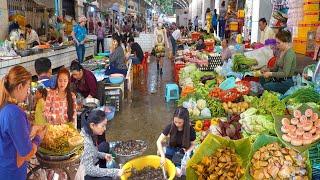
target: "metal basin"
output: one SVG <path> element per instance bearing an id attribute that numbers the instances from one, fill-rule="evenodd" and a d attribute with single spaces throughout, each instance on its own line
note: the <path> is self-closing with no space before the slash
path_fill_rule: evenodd
<path id="1" fill-rule="evenodd" d="M 18 54 L 22 57 L 29 56 L 33 54 L 32 50 L 28 49 L 27 50 L 23 50 L 17 51 L 17 55 Z"/>
<path id="2" fill-rule="evenodd" d="M 83 105 L 87 107 L 94 108 L 96 108 L 100 106 L 100 101 L 98 99 L 92 98 L 87 98 L 83 100 Z"/>
<path id="3" fill-rule="evenodd" d="M 147 145 L 145 141 L 139 140 L 133 140 L 137 143 L 139 143 L 144 147 L 141 150 L 132 152 L 128 155 L 119 154 L 114 151 L 115 147 L 119 145 L 120 143 L 124 143 L 126 141 L 120 141 L 110 142 L 110 148 L 112 152 L 116 155 L 116 160 L 119 164 L 123 164 L 127 162 L 136 157 L 140 156 L 146 151 L 147 147 Z"/>

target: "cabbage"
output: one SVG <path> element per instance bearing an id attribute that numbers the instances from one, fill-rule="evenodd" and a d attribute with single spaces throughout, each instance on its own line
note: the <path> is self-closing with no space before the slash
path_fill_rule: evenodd
<path id="1" fill-rule="evenodd" d="M 206 106 L 206 101 L 202 99 L 199 99 L 197 102 L 197 107 L 201 110 L 203 110 L 207 105 Z"/>
<path id="2" fill-rule="evenodd" d="M 198 108 L 194 108 L 192 112 L 192 115 L 197 117 L 200 116 L 200 112 Z"/>
<path id="3" fill-rule="evenodd" d="M 186 101 L 182 103 L 184 104 L 182 106 L 187 109 L 189 109 L 190 105 L 190 103 Z"/>
<path id="4" fill-rule="evenodd" d="M 201 115 L 200 116 L 204 118 L 210 118 L 211 117 L 211 113 L 209 109 L 210 108 L 205 108 L 201 111 Z"/>

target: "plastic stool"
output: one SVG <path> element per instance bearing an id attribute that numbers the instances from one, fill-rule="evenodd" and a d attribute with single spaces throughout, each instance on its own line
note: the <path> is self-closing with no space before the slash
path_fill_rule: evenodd
<path id="1" fill-rule="evenodd" d="M 109 57 L 110 55 L 110 51 L 106 51 L 103 53 L 98 53 L 98 57 L 99 56 Z"/>
<path id="2" fill-rule="evenodd" d="M 166 102 L 169 102 L 171 100 L 178 100 L 179 98 L 179 88 L 177 84 L 166 84 L 166 92 L 165 90 L 166 95 L 165 93 Z M 174 95 L 172 97 L 171 95 L 171 91 L 174 91 Z"/>

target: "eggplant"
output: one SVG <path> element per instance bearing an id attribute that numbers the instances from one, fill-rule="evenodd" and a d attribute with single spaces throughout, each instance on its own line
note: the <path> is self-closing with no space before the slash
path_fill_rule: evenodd
<path id="1" fill-rule="evenodd" d="M 206 81 L 210 80 L 215 79 L 215 77 L 211 75 L 204 75 L 206 76 L 202 76 L 200 79 L 200 80 L 202 84 L 206 84 Z"/>

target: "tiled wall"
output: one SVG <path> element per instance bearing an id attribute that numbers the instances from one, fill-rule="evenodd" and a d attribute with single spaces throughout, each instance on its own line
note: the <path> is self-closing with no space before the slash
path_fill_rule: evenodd
<path id="1" fill-rule="evenodd" d="M 0 78 L 4 76 L 9 70 L 9 69 L 18 64 L 23 66 L 27 69 L 34 75 L 35 75 L 34 65 L 34 61 L 39 58 L 42 57 L 47 57 L 51 60 L 53 69 L 64 65 L 65 67 L 69 67 L 71 62 L 72 61 L 77 59 L 76 50 L 75 52 L 75 47 L 70 47 L 65 49 L 43 53 L 35 55 L 19 58 L 11 60 L 0 60 Z M 95 44 L 91 43 L 93 44 L 86 45 L 86 52 L 85 56 L 88 57 L 88 56 L 92 56 L 94 53 Z"/>
<path id="2" fill-rule="evenodd" d="M 146 34 L 144 33 L 140 33 L 140 36 L 135 38 L 135 42 L 139 43 L 141 47 L 144 52 L 151 52 L 151 51 L 154 46 L 154 34 L 149 34 L 151 33 Z M 105 49 L 108 50 L 110 46 L 111 42 L 111 38 L 105 38 Z"/>

